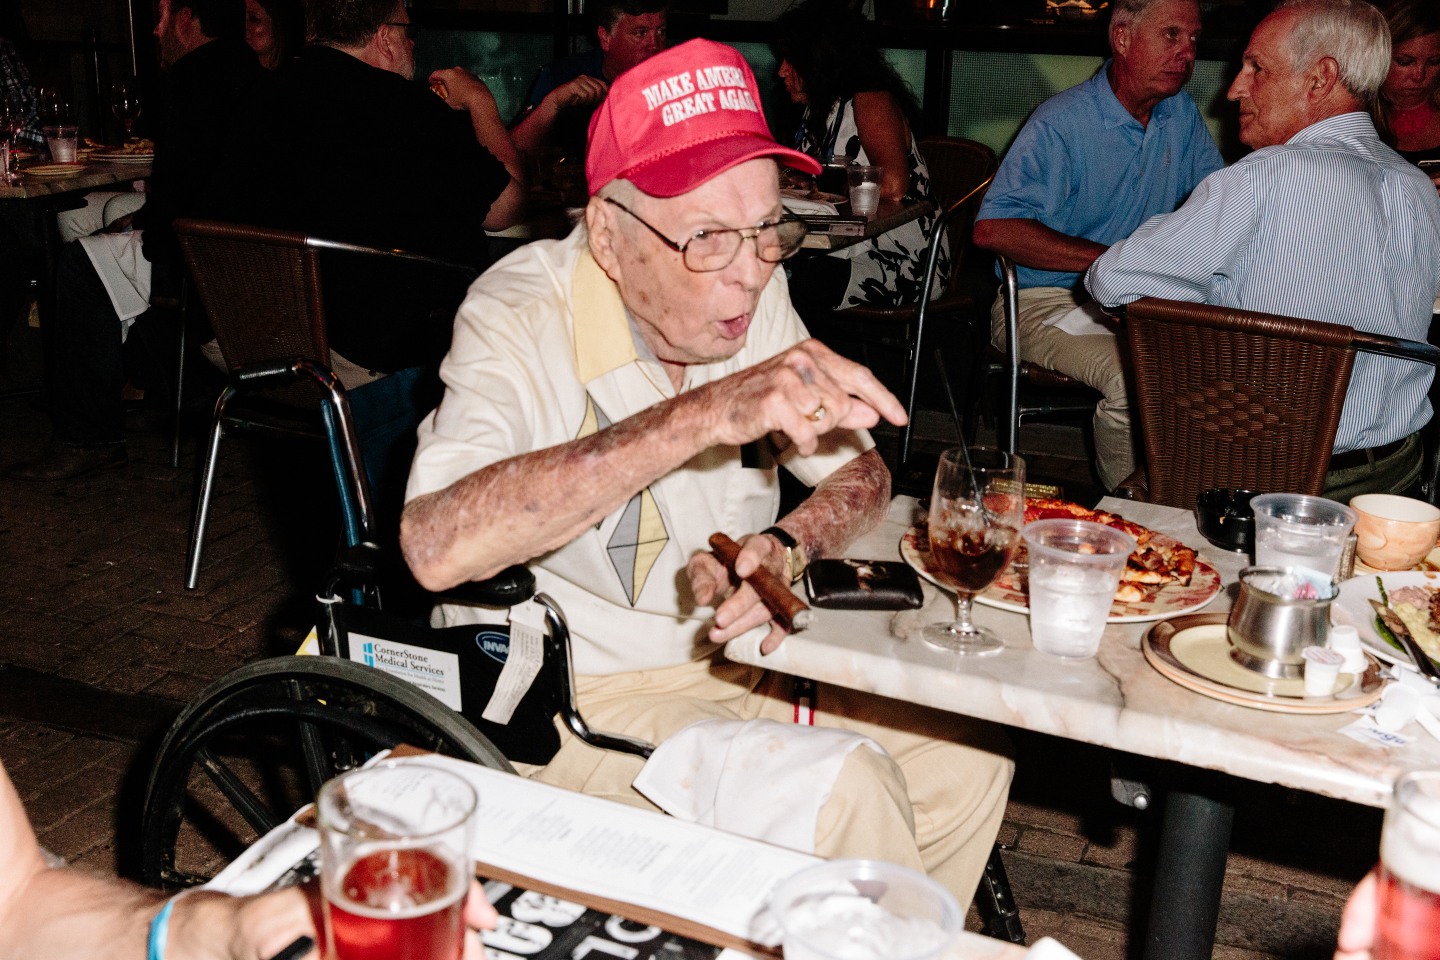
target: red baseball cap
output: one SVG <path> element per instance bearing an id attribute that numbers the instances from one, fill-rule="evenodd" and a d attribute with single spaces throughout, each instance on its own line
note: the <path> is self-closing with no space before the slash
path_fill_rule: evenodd
<path id="1" fill-rule="evenodd" d="M 750 159 L 767 156 L 811 174 L 820 173 L 819 163 L 804 153 L 778 145 L 766 125 L 753 72 L 741 54 L 732 47 L 704 39 L 696 39 L 658 53 L 620 75 L 591 119 L 586 165 L 588 188 L 592 195 L 612 180 L 627 178 L 643 192 L 656 197 L 670 197 L 686 193 L 720 173 Z"/>

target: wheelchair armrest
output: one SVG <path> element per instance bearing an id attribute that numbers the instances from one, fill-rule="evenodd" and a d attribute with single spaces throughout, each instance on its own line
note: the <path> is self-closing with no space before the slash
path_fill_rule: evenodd
<path id="1" fill-rule="evenodd" d="M 513 606 L 531 598 L 536 593 L 536 581 L 533 573 L 526 566 L 514 565 L 485 580 L 468 582 L 432 595 L 435 601 L 475 606 L 502 607 Z M 364 542 L 341 551 L 332 569 L 328 590 L 331 596 L 341 589 L 397 582 L 403 566 L 397 552 L 383 550 L 374 543 Z"/>
<path id="2" fill-rule="evenodd" d="M 435 594 L 436 600 L 467 605 L 499 607 L 513 606 L 531 598 L 536 593 L 536 582 L 533 572 L 523 565 L 514 565 L 483 581 L 471 581 Z"/>

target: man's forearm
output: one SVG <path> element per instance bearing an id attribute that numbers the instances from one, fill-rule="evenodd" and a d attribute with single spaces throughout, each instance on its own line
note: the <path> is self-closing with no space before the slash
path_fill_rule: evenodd
<path id="1" fill-rule="evenodd" d="M 406 506 L 401 523 L 401 547 L 416 579 L 429 590 L 442 590 L 466 581 L 483 579 L 566 544 L 652 482 L 674 470 L 709 445 L 695 416 L 696 400 L 693 392 L 647 409 L 589 437 L 511 458 L 470 474 L 445 489 L 413 500 Z"/>
<path id="2" fill-rule="evenodd" d="M 1036 269 L 1058 271 L 1083 272 L 1107 249 L 1105 245 L 1061 233 L 1036 220 L 1012 218 L 977 220 L 974 230 L 974 238 L 977 245 L 994 252 L 1008 256 L 1018 264 Z"/>
<path id="3" fill-rule="evenodd" d="M 840 556 L 856 538 L 869 531 L 883 519 L 890 499 L 891 479 L 889 470 L 876 450 L 871 449 L 838 469 L 818 485 L 807 499 L 777 523 L 802 545 L 810 559 Z"/>

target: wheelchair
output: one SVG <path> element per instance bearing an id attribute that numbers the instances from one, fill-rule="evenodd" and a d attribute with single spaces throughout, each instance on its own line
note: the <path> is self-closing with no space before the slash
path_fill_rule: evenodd
<path id="1" fill-rule="evenodd" d="M 139 839 L 140 877 L 149 886 L 179 889 L 203 884 L 252 843 L 313 799 L 326 781 L 363 763 L 380 750 L 403 744 L 515 773 L 512 762 L 545 762 L 544 738 L 560 746 L 553 719 L 558 716 L 575 736 L 595 747 L 648 758 L 654 746 L 634 738 L 595 731 L 583 719 L 576 703 L 568 626 L 558 605 L 537 590 L 533 574 L 523 566 L 511 567 L 487 581 L 470 583 L 429 599 L 501 610 L 532 602 L 543 611 L 543 659 L 515 713 L 529 719 L 498 723 L 465 716 L 419 687 L 347 656 L 351 638 L 435 635 L 421 643 L 430 648 L 451 632 L 473 647 L 476 627 L 430 629 L 385 611 L 383 584 L 396 582 L 395 559 L 372 543 L 368 519 L 374 515 L 365 475 L 352 456 L 348 486 L 362 537 L 343 549 L 319 596 L 319 656 L 283 656 L 245 665 L 220 678 L 180 713 L 162 740 L 146 782 Z M 988 861 L 976 900 L 988 935 L 1022 944 L 1025 940 L 997 847 Z M 326 383 L 343 433 L 354 436 L 342 387 Z"/>

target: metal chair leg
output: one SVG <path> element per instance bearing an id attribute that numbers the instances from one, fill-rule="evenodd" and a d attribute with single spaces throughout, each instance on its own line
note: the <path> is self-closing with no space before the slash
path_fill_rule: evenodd
<path id="1" fill-rule="evenodd" d="M 187 328 L 189 309 L 189 282 L 182 280 L 177 341 L 177 359 L 174 384 L 174 419 L 172 425 L 170 452 L 171 468 L 179 468 L 183 407 L 184 379 L 186 362 Z"/>
<path id="2" fill-rule="evenodd" d="M 1025 935 L 1013 897 L 1000 854 L 1001 847 L 997 844 L 993 847 L 985 868 L 974 900 L 982 918 L 982 931 L 986 936 L 1019 944 L 1025 944 Z"/>
<path id="3" fill-rule="evenodd" d="M 196 510 L 192 526 L 187 550 L 185 587 L 193 591 L 197 586 L 204 536 L 208 521 L 208 515 L 218 461 L 218 455 L 224 432 L 224 411 L 226 405 L 235 392 L 233 387 L 226 387 L 217 402 L 198 491 Z"/>

